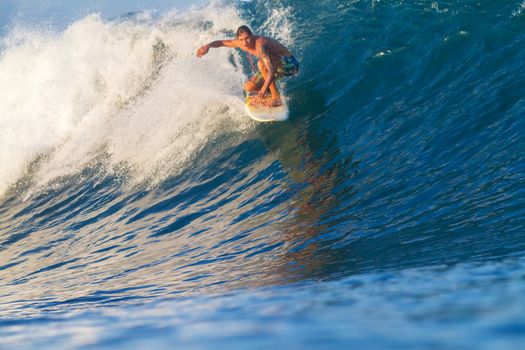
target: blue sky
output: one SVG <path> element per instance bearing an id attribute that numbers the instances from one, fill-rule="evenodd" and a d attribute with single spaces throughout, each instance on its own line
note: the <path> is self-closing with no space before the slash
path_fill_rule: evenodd
<path id="1" fill-rule="evenodd" d="M 2 28 L 6 23 L 9 17 L 10 17 L 14 10 L 14 6 L 13 1 L 9 0 L 0 0 L 0 33 L 2 29 Z"/>
<path id="2" fill-rule="evenodd" d="M 0 0 L 0 33 L 5 30 L 6 24 L 10 21 L 16 21 L 17 23 L 38 24 L 42 24 L 56 26 L 64 26 L 90 13 L 101 13 L 104 17 L 109 18 L 116 17 L 126 13 L 144 10 L 156 10 L 161 13 L 173 8 L 183 8 L 193 4 L 199 4 L 205 2 L 202 0 Z"/>

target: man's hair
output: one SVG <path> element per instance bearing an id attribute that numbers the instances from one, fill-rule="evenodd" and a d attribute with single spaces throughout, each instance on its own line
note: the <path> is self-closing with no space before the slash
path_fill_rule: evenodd
<path id="1" fill-rule="evenodd" d="M 251 30 L 250 29 L 250 28 L 245 25 L 243 25 L 239 27 L 236 32 L 236 36 L 234 37 L 238 38 L 243 32 L 249 34 L 250 36 L 253 35 Z"/>

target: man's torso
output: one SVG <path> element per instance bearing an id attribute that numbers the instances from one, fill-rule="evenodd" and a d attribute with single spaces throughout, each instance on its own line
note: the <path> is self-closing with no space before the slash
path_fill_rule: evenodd
<path id="1" fill-rule="evenodd" d="M 255 56 L 260 58 L 261 54 L 257 50 L 257 46 L 263 44 L 261 45 L 266 45 L 270 59 L 274 65 L 278 65 L 282 57 L 286 57 L 291 56 L 291 52 L 287 49 L 275 39 L 265 37 L 255 36 L 255 46 L 252 50 L 251 48 L 239 47 L 243 50 Z"/>

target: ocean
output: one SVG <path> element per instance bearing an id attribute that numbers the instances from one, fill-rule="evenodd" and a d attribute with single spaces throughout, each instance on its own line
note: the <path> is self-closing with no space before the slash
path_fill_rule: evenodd
<path id="1" fill-rule="evenodd" d="M 81 349 L 177 348 L 188 349 L 515 349 L 525 347 L 525 2 L 521 0 L 441 1 L 413 0 L 333 0 L 119 1 L 1 0 L 0 15 L 0 348 Z M 258 34 L 273 37 L 287 46 L 301 64 L 299 75 L 278 82 L 290 109 L 289 121 L 268 123 L 253 122 L 244 112 L 242 84 L 254 72 L 244 52 L 219 47 L 198 60 L 195 50 L 214 39 L 231 38 L 242 23 Z"/>

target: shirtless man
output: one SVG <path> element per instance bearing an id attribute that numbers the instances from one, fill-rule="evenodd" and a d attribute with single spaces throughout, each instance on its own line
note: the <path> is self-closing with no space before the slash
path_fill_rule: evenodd
<path id="1" fill-rule="evenodd" d="M 232 40 L 217 40 L 203 46 L 197 50 L 197 57 L 201 57 L 207 53 L 211 47 L 215 48 L 226 47 L 238 48 L 251 54 L 259 58 L 257 66 L 259 71 L 250 78 L 244 85 L 244 90 L 248 92 L 258 91 L 254 104 L 262 104 L 266 93 L 269 88 L 271 94 L 271 101 L 268 105 L 273 107 L 282 105 L 282 101 L 276 86 L 275 81 L 285 76 L 292 76 L 298 73 L 299 67 L 299 63 L 286 47 L 277 41 L 271 38 L 253 35 L 251 31 L 248 27 L 243 25 L 238 28 L 236 34 L 236 39 Z"/>

